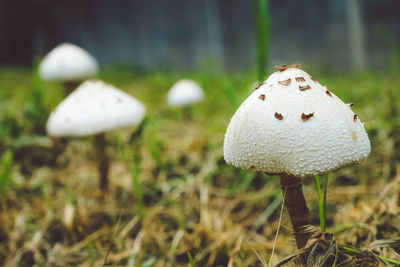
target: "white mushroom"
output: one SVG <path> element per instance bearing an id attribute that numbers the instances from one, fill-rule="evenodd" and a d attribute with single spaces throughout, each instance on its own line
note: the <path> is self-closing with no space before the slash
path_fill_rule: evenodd
<path id="1" fill-rule="evenodd" d="M 269 174 L 281 174 L 281 185 L 285 195 L 285 205 L 288 209 L 292 222 L 298 248 L 304 247 L 309 235 L 300 229 L 309 222 L 309 213 L 301 187 L 301 177 L 325 173 L 340 167 L 360 160 L 368 156 L 371 149 L 369 140 L 362 123 L 350 108 L 324 86 L 319 83 L 304 71 L 300 70 L 298 64 L 280 67 L 245 100 L 236 112 L 231 120 L 226 133 L 224 143 L 224 157 L 227 163 L 246 169 L 253 168 Z"/>
<path id="2" fill-rule="evenodd" d="M 170 106 L 177 107 L 181 107 L 191 105 L 200 102 L 204 98 L 204 94 L 202 88 L 198 84 L 191 80 L 187 79 L 183 79 L 175 83 L 171 88 L 168 93 L 167 98 L 167 102 Z"/>
<path id="3" fill-rule="evenodd" d="M 64 43 L 57 46 L 46 55 L 40 63 L 39 72 L 42 79 L 50 81 L 62 81 L 75 80 L 89 77 L 95 75 L 97 72 L 98 66 L 96 60 L 85 50 L 73 44 Z"/>
<path id="4" fill-rule="evenodd" d="M 96 134 L 139 124 L 143 118 L 145 113 L 145 108 L 138 100 L 124 92 L 112 86 L 96 80 L 91 80 L 85 82 L 59 104 L 51 114 L 47 122 L 47 133 L 51 136 L 59 137 L 70 136 L 83 136 Z"/>
<path id="5" fill-rule="evenodd" d="M 91 80 L 84 83 L 80 86 L 55 108 L 55 110 L 51 113 L 46 126 L 48 135 L 52 137 L 82 136 L 89 135 L 95 135 L 95 146 L 98 151 L 100 173 L 101 177 L 100 182 L 102 189 L 107 189 L 107 183 L 108 161 L 105 152 L 105 132 L 125 127 L 138 125 L 144 117 L 145 111 L 145 107 L 137 99 L 114 87 L 99 81 Z"/>
<path id="6" fill-rule="evenodd" d="M 246 169 L 254 167 L 258 170 L 268 173 L 285 173 L 299 177 L 325 173 L 340 167 L 360 160 L 368 156 L 371 149 L 369 140 L 363 125 L 350 108 L 326 88 L 315 81 L 305 72 L 297 68 L 289 68 L 281 72 L 275 72 L 256 90 L 246 99 L 233 116 L 226 132 L 224 144 L 224 156 L 227 163 Z"/>
<path id="7" fill-rule="evenodd" d="M 57 46 L 46 55 L 41 62 L 39 68 L 39 74 L 43 80 L 52 81 L 59 81 L 65 83 L 67 94 L 69 94 L 76 87 L 79 80 L 97 75 L 98 65 L 96 59 L 83 49 L 73 44 L 64 43 Z"/>

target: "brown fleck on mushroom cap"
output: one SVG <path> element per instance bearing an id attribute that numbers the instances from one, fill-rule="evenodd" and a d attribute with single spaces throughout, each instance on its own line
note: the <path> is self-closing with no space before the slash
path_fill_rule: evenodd
<path id="1" fill-rule="evenodd" d="M 324 173 L 360 160 L 368 156 L 371 149 L 369 140 L 363 125 L 358 117 L 354 120 L 354 111 L 330 91 L 331 95 L 326 94 L 327 88 L 315 81 L 306 72 L 293 67 L 273 73 L 264 84 L 273 85 L 270 86 L 263 85 L 246 99 L 235 113 L 231 120 L 226 133 L 224 143 L 224 157 L 227 163 L 243 168 L 254 168 L 269 173 L 285 173 L 300 177 Z M 303 91 L 299 90 L 299 86 L 310 86 L 310 89 Z M 266 95 L 264 101 L 259 98 L 260 94 Z M 291 84 L 281 83 L 291 78 Z M 303 77 L 304 81 L 300 79 L 295 80 L 299 77 Z M 282 115 L 277 119 L 276 114 Z"/>

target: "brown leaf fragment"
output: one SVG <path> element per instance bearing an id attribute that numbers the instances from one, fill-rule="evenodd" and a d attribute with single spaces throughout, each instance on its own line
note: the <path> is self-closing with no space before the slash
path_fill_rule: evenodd
<path id="1" fill-rule="evenodd" d="M 290 77 L 289 79 L 281 81 L 278 81 L 279 84 L 286 86 L 290 85 L 291 81 Z"/>
<path id="2" fill-rule="evenodd" d="M 302 113 L 301 118 L 303 122 L 307 121 L 308 120 L 312 117 L 314 116 L 314 111 L 313 113 L 309 113 L 309 114 Z"/>
<path id="3" fill-rule="evenodd" d="M 312 88 L 311 87 L 310 85 L 303 86 L 299 85 L 299 89 L 300 91 L 304 91 Z"/>
<path id="4" fill-rule="evenodd" d="M 259 84 L 255 87 L 254 91 L 258 89 L 263 85 L 266 83 L 264 82 L 263 82 Z"/>
<path id="5" fill-rule="evenodd" d="M 355 104 L 351 103 L 345 104 L 349 107 L 351 107 Z"/>
<path id="6" fill-rule="evenodd" d="M 297 77 L 294 79 L 298 82 L 304 82 L 305 81 L 304 77 Z"/>
<path id="7" fill-rule="evenodd" d="M 276 119 L 280 120 L 284 119 L 283 118 L 282 114 L 275 112 L 274 116 L 275 116 Z"/>
<path id="8" fill-rule="evenodd" d="M 259 99 L 263 100 L 264 102 L 265 98 L 265 94 L 261 94 L 259 97 Z"/>
<path id="9" fill-rule="evenodd" d="M 289 65 L 285 65 L 279 66 L 275 66 L 276 71 L 281 72 L 282 72 L 287 69 L 290 68 L 298 68 L 302 65 L 300 64 L 293 64 Z"/>
<path id="10" fill-rule="evenodd" d="M 326 90 L 326 94 L 331 97 L 332 97 L 332 95 L 330 91 L 328 90 Z"/>
<path id="11" fill-rule="evenodd" d="M 358 117 L 356 114 L 354 114 L 353 119 L 354 122 L 356 122 Z"/>

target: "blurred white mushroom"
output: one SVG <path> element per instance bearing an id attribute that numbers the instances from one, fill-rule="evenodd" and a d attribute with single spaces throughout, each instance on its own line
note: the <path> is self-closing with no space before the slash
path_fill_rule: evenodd
<path id="1" fill-rule="evenodd" d="M 75 88 L 80 80 L 96 75 L 98 70 L 98 65 L 96 59 L 83 49 L 73 44 L 64 43 L 57 46 L 46 55 L 41 62 L 39 68 L 39 74 L 42 79 L 48 81 L 59 81 L 64 83 L 68 94 Z"/>
<path id="2" fill-rule="evenodd" d="M 107 190 L 108 184 L 108 159 L 105 150 L 105 137 L 104 133 L 110 131 L 125 127 L 138 125 L 144 117 L 145 113 L 145 107 L 138 100 L 122 91 L 112 86 L 96 80 L 90 80 L 81 85 L 57 106 L 48 119 L 46 127 L 48 135 L 52 137 L 60 137 L 77 136 L 94 135 L 96 149 L 99 161 L 100 181 L 100 186 L 103 190 Z"/>
<path id="3" fill-rule="evenodd" d="M 204 94 L 202 88 L 195 82 L 186 78 L 175 83 L 170 89 L 167 96 L 167 102 L 169 106 L 175 107 L 179 107 L 188 106 L 199 102 L 203 100 Z"/>
<path id="4" fill-rule="evenodd" d="M 190 119 L 192 116 L 192 105 L 193 105 L 203 100 L 204 96 L 203 89 L 195 82 L 186 78 L 175 83 L 170 89 L 167 96 L 167 102 L 169 106 L 174 107 L 182 107 L 183 118 Z"/>

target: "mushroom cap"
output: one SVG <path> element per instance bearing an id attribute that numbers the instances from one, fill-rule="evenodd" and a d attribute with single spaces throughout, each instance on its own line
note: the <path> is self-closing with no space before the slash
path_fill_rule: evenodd
<path id="1" fill-rule="evenodd" d="M 186 78 L 175 83 L 170 89 L 167 96 L 167 101 L 168 105 L 175 107 L 179 107 L 194 104 L 200 102 L 204 98 L 204 94 L 202 88 L 195 82 Z"/>
<path id="2" fill-rule="evenodd" d="M 137 99 L 118 89 L 111 85 L 106 84 L 100 81 L 91 80 L 83 83 L 73 92 L 60 103 L 50 115 L 46 126 L 48 135 L 60 137 L 65 136 L 79 136 L 90 135 L 109 131 L 120 128 L 137 125 L 141 122 L 145 113 L 145 107 Z"/>
<path id="3" fill-rule="evenodd" d="M 64 43 L 57 46 L 46 55 L 41 62 L 39 68 L 39 73 L 42 79 L 50 81 L 67 81 L 90 77 L 96 74 L 98 69 L 98 65 L 94 57 L 93 57 L 85 50 L 73 44 Z"/>
<path id="4" fill-rule="evenodd" d="M 224 143 L 224 157 L 227 163 L 246 169 L 253 168 L 271 174 L 286 173 L 297 177 L 301 177 L 325 173 L 340 167 L 360 160 L 368 156 L 371 149 L 369 139 L 362 123 L 347 104 L 343 102 L 326 88 L 313 79 L 305 72 L 297 68 L 290 67 L 282 71 L 275 72 L 244 101 L 233 116 L 226 132 Z"/>

